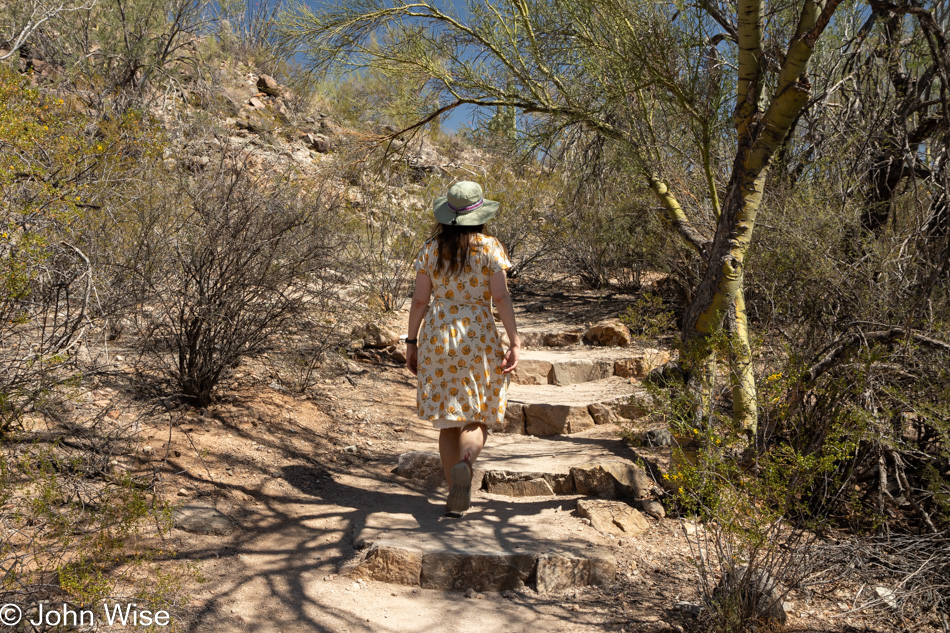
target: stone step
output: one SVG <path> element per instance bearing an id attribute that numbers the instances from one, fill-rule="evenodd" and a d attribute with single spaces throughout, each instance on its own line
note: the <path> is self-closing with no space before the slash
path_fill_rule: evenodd
<path id="1" fill-rule="evenodd" d="M 591 347 L 571 350 L 526 350 L 520 355 L 518 367 L 512 372 L 512 382 L 527 385 L 538 385 L 549 384 L 561 386 L 604 379 L 615 375 L 626 378 L 643 378 L 654 368 L 662 365 L 670 360 L 670 354 L 666 351 L 654 348 L 617 347 L 611 348 L 599 348 Z"/>
<path id="2" fill-rule="evenodd" d="M 580 344 L 583 340 L 585 329 L 581 328 L 565 326 L 535 327 L 528 326 L 519 328 L 523 348 L 530 349 L 557 348 L 568 347 Z M 506 334 L 502 337 L 506 339 Z"/>
<path id="3" fill-rule="evenodd" d="M 513 498 L 550 497 L 557 495 L 582 495 L 604 499 L 624 499 L 636 505 L 651 498 L 659 485 L 647 464 L 641 466 L 636 454 L 622 437 L 621 429 L 615 425 L 602 425 L 588 431 L 572 435 L 543 438 L 519 435 L 493 434 L 476 463 L 473 490 L 482 490 L 489 494 Z M 438 453 L 427 451 L 413 451 L 399 456 L 399 464 L 393 472 L 401 477 L 415 480 L 431 490 L 445 484 Z"/>
<path id="4" fill-rule="evenodd" d="M 645 415 L 650 400 L 646 390 L 630 379 L 613 376 L 607 378 L 561 386 L 548 384 L 538 385 L 512 384 L 509 389 L 506 415 L 503 423 L 493 428 L 494 432 L 531 435 L 543 437 L 576 433 L 590 429 L 596 425 L 615 422 L 619 418 L 635 419 Z"/>
<path id="5" fill-rule="evenodd" d="M 608 499 L 622 498 L 635 502 L 649 497 L 655 487 L 646 470 L 634 463 L 636 455 L 621 437 L 621 429 L 615 425 L 609 424 L 576 434 L 546 438 L 511 435 L 493 435 L 476 464 L 482 473 L 480 487 L 488 493 L 512 497 L 567 495 L 582 495 Z"/>
<path id="6" fill-rule="evenodd" d="M 368 515 L 364 523 L 354 528 L 355 557 L 340 570 L 353 577 L 432 589 L 489 592 L 506 591 L 533 584 L 540 593 L 558 591 L 577 586 L 610 584 L 614 579 L 618 563 L 609 549 L 610 537 L 590 529 L 578 530 L 578 520 L 563 508 L 564 502 L 544 502 L 513 508 L 510 503 L 479 499 L 462 519 L 441 518 L 440 506 L 419 497 L 417 503 L 400 513 L 375 512 Z"/>

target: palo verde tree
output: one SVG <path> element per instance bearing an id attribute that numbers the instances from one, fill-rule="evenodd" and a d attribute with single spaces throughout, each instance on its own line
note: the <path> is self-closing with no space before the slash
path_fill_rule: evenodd
<path id="1" fill-rule="evenodd" d="M 793 3 L 741 0 L 735 5 L 706 1 L 690 5 L 678 2 L 640 3 L 625 1 L 503 0 L 470 3 L 463 17 L 432 1 L 363 0 L 314 11 L 300 4 L 282 20 L 285 40 L 304 53 L 314 69 L 373 66 L 423 78 L 443 97 L 440 106 L 400 133 L 408 132 L 466 104 L 496 108 L 513 107 L 530 115 L 539 130 L 553 135 L 578 126 L 621 144 L 661 205 L 669 224 L 702 258 L 705 269 L 683 323 L 682 334 L 693 361 L 698 416 L 708 409 L 713 368 L 712 341 L 723 330 L 730 338 L 734 422 L 747 429 L 754 429 L 758 417 L 743 287 L 745 260 L 763 198 L 769 166 L 813 93 L 808 76 L 809 61 L 842 0 L 802 0 Z M 684 160 L 698 177 L 682 184 L 668 182 L 666 174 Z"/>

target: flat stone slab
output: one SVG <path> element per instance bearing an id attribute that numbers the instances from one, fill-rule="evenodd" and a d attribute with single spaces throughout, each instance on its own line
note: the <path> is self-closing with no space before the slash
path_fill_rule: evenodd
<path id="1" fill-rule="evenodd" d="M 637 456 L 622 437 L 620 428 L 615 425 L 603 425 L 578 434 L 546 438 L 498 434 L 493 435 L 476 463 L 473 491 L 483 490 L 494 495 L 517 498 L 552 497 L 559 495 L 582 495 L 606 499 L 640 500 L 649 497 L 657 486 L 649 468 L 638 465 Z M 400 466 L 424 461 L 433 465 L 439 464 L 438 453 L 409 452 L 399 456 Z M 425 484 L 429 476 L 429 468 L 403 469 L 397 466 L 392 473 Z"/>
<path id="2" fill-rule="evenodd" d="M 528 349 L 551 348 L 558 348 L 579 345 L 583 341 L 584 328 L 567 326 L 528 326 L 519 327 L 519 335 L 522 341 L 522 346 Z M 503 334 L 503 342 L 507 343 L 507 335 Z"/>
<path id="3" fill-rule="evenodd" d="M 594 500 L 580 499 L 578 503 L 578 514 L 590 520 L 592 527 L 603 533 L 621 536 L 635 536 L 649 529 L 650 525 L 646 518 L 637 510 L 624 502 L 616 501 Z"/>
<path id="4" fill-rule="evenodd" d="M 542 437 L 576 433 L 588 430 L 599 424 L 612 421 L 611 415 L 629 419 L 636 419 L 646 414 L 651 399 L 645 389 L 629 379 L 612 376 L 592 381 L 566 385 L 542 384 L 538 385 L 512 384 L 509 390 L 509 408 L 504 423 L 493 429 L 497 432 L 520 433 Z M 523 419 L 523 431 L 520 425 Z"/>
<path id="5" fill-rule="evenodd" d="M 579 349 L 546 349 L 526 350 L 520 355 L 518 367 L 512 373 L 512 382 L 527 385 L 567 385 L 604 379 L 615 375 L 626 378 L 643 378 L 654 368 L 660 366 L 671 359 L 668 351 L 652 348 L 638 348 L 634 347 L 614 348 L 583 347 Z"/>
<path id="6" fill-rule="evenodd" d="M 571 469 L 588 463 L 609 461 L 630 462 L 635 455 L 623 438 L 621 427 L 614 425 L 602 425 L 577 434 L 544 438 L 525 436 L 494 434 L 490 437 L 475 466 L 488 472 L 499 471 L 513 474 L 522 473 L 569 474 Z"/>
<path id="7" fill-rule="evenodd" d="M 553 591 L 581 585 L 611 583 L 616 573 L 616 560 L 606 547 L 608 541 L 598 534 L 579 535 L 572 528 L 577 520 L 570 511 L 550 502 L 514 508 L 507 502 L 478 499 L 462 519 L 443 519 L 439 507 L 420 498 L 417 508 L 414 503 L 402 513 L 377 512 L 367 515 L 364 524 L 354 527 L 354 545 L 360 552 L 341 571 L 353 576 L 385 582 L 444 590 L 494 592 L 520 588 L 533 583 L 541 591 Z M 572 534 L 569 542 L 556 538 L 558 534 Z"/>

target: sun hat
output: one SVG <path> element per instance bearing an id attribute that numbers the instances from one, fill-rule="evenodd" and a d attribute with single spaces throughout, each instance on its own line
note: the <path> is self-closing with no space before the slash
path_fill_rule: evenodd
<path id="1" fill-rule="evenodd" d="M 485 199 L 480 184 L 470 181 L 460 181 L 453 184 L 447 191 L 447 196 L 437 198 L 433 204 L 435 218 L 439 223 L 449 225 L 476 226 L 484 224 L 495 215 L 499 207 L 499 202 Z"/>

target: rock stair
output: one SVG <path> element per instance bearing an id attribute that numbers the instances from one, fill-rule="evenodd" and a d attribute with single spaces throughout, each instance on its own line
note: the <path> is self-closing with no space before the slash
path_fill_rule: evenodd
<path id="1" fill-rule="evenodd" d="M 653 348 L 610 347 L 606 348 L 589 347 L 576 349 L 526 349 L 521 354 L 518 367 L 512 372 L 512 382 L 517 384 L 532 385 L 548 384 L 561 386 L 598 380 L 616 376 L 627 378 L 644 378 L 650 370 L 667 362 L 670 357 L 668 352 Z"/>
<path id="2" fill-rule="evenodd" d="M 508 404 L 504 424 L 494 430 L 504 433 L 523 434 L 545 437 L 575 433 L 588 430 L 599 424 L 615 422 L 618 416 L 633 419 L 641 416 L 646 412 L 647 393 L 637 382 L 630 379 L 612 376 L 608 378 L 565 385 L 534 385 L 512 384 L 509 388 Z"/>
<path id="3" fill-rule="evenodd" d="M 575 345 L 558 349 L 526 349 L 521 355 L 518 368 L 512 373 L 507 410 L 504 423 L 495 428 L 496 432 L 532 435 L 542 437 L 569 434 L 585 431 L 597 425 L 615 422 L 619 418 L 636 419 L 645 414 L 649 398 L 638 382 L 652 369 L 668 361 L 670 357 L 668 352 L 654 348 L 631 346 L 600 347 L 583 345 Z M 540 338 L 564 333 L 554 331 L 537 333 Z"/>
<path id="4" fill-rule="evenodd" d="M 444 494 L 431 492 L 444 481 L 439 457 L 430 443 L 400 456 L 395 481 L 430 489 L 428 494 L 415 496 L 397 511 L 370 513 L 352 532 L 357 555 L 343 571 L 355 577 L 441 590 L 505 591 L 532 585 L 541 593 L 578 586 L 611 584 L 618 570 L 614 550 L 618 537 L 632 537 L 649 528 L 648 520 L 636 510 L 636 505 L 659 517 L 663 510 L 653 498 L 657 484 L 624 440 L 618 421 L 645 415 L 649 398 L 638 379 L 670 358 L 665 351 L 633 347 L 595 347 L 582 344 L 584 332 L 554 327 L 523 332 L 526 348 L 510 385 L 506 420 L 497 427 L 477 463 L 473 481 L 473 508 L 461 519 L 442 518 Z"/>
<path id="5" fill-rule="evenodd" d="M 647 471 L 632 463 L 630 451 L 615 425 L 604 425 L 579 434 L 548 438 L 495 434 L 477 463 L 473 485 L 473 508 L 460 520 L 441 518 L 441 496 L 432 500 L 421 497 L 398 513 L 375 512 L 354 529 L 354 543 L 359 555 L 343 570 L 353 576 L 385 582 L 447 590 L 504 591 L 530 585 L 542 593 L 586 585 L 610 584 L 616 573 L 616 560 L 611 551 L 618 537 L 633 536 L 650 527 L 648 521 L 629 504 L 638 505 L 640 498 L 649 499 L 655 484 L 648 478 Z M 395 473 L 432 488 L 442 479 L 438 453 L 418 451 L 402 455 Z M 590 522 L 584 525 L 570 512 L 575 509 Z"/>
<path id="6" fill-rule="evenodd" d="M 518 589 L 533 584 L 539 592 L 555 591 L 581 585 L 608 584 L 616 573 L 616 559 L 605 546 L 609 540 L 595 533 L 572 539 L 569 543 L 551 536 L 556 533 L 573 532 L 576 520 L 557 503 L 541 502 L 513 505 L 509 503 L 478 500 L 461 521 L 439 517 L 441 508 L 431 504 L 414 512 L 412 507 L 401 514 L 378 513 L 369 515 L 365 524 L 354 530 L 354 544 L 362 553 L 343 570 L 355 577 L 432 589 L 454 590 L 499 591 Z"/>

